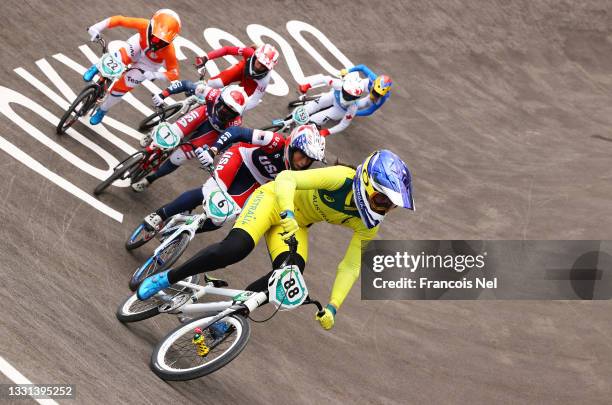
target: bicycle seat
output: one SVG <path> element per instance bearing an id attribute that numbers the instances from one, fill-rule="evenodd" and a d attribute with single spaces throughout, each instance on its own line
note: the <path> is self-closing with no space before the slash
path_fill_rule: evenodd
<path id="1" fill-rule="evenodd" d="M 212 283 L 214 287 L 218 288 L 227 287 L 228 285 L 229 284 L 225 281 L 221 279 L 214 278 L 207 275 L 204 276 L 205 280 L 205 283 Z"/>

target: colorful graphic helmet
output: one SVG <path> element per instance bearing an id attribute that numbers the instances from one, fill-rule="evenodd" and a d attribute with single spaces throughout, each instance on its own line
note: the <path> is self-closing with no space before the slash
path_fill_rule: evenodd
<path id="1" fill-rule="evenodd" d="M 224 129 L 230 122 L 243 114 L 245 109 L 246 104 L 248 97 L 243 88 L 237 85 L 229 85 L 223 89 L 221 93 L 216 100 L 209 118 L 211 123 L 215 129 L 220 130 Z"/>
<path id="2" fill-rule="evenodd" d="M 382 221 L 389 210 L 397 206 L 414 210 L 411 174 L 406 164 L 393 152 L 385 149 L 373 152 L 357 169 L 353 184 L 354 199 L 361 219 L 368 228 L 372 228 L 378 225 Z"/>
<path id="3" fill-rule="evenodd" d="M 379 75 L 375 80 L 370 91 L 370 94 L 376 97 L 382 97 L 386 95 L 391 89 L 393 82 L 389 76 L 385 75 Z"/>
<path id="4" fill-rule="evenodd" d="M 360 77 L 358 72 L 351 72 L 344 76 L 342 86 L 342 99 L 345 103 L 349 103 L 353 102 L 358 99 L 363 95 L 365 87 L 365 80 Z"/>
<path id="5" fill-rule="evenodd" d="M 154 14 L 149 23 L 147 31 L 147 37 L 148 47 L 153 50 L 158 50 L 172 43 L 181 30 L 181 23 L 180 18 L 177 13 L 169 9 L 160 9 Z"/>
<path id="6" fill-rule="evenodd" d="M 285 147 L 284 154 L 285 167 L 288 169 L 294 170 L 292 163 L 292 158 L 295 151 L 299 150 L 314 161 L 324 161 L 325 147 L 325 138 L 320 135 L 316 125 L 312 124 L 307 124 L 294 128 Z"/>
<path id="7" fill-rule="evenodd" d="M 279 57 L 279 53 L 276 48 L 269 44 L 265 44 L 258 47 L 248 61 L 247 66 L 247 75 L 254 79 L 260 79 L 264 77 L 275 67 L 278 62 Z M 257 71 L 255 63 L 257 60 L 264 68 Z"/>

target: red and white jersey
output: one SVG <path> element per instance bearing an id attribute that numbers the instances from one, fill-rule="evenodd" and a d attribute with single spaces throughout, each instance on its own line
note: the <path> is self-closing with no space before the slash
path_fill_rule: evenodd
<path id="1" fill-rule="evenodd" d="M 233 83 L 237 83 L 243 88 L 249 97 L 245 110 L 249 110 L 255 107 L 259 102 L 263 96 L 270 81 L 271 72 L 268 72 L 262 79 L 253 79 L 247 75 L 247 61 L 254 53 L 256 49 L 249 47 L 240 47 L 226 46 L 208 53 L 208 60 L 215 59 L 227 55 L 240 56 L 244 57 L 241 61 L 208 80 L 207 85 L 216 88 L 221 88 Z"/>

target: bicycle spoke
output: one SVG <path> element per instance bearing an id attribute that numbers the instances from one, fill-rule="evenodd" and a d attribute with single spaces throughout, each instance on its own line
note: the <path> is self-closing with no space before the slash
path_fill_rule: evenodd
<path id="1" fill-rule="evenodd" d="M 165 354 L 165 363 L 170 367 L 176 370 L 187 369 L 201 366 L 218 358 L 224 354 L 227 348 L 232 345 L 237 337 L 235 328 L 231 326 L 227 333 L 221 339 L 215 339 L 212 337 L 210 327 L 207 327 L 204 331 L 209 352 L 206 356 L 198 356 L 196 347 L 187 333 L 175 340 L 171 346 Z"/>

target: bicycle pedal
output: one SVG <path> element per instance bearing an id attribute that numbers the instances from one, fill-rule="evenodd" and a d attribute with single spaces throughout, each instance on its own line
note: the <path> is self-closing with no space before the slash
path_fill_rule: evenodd
<path id="1" fill-rule="evenodd" d="M 207 275 L 205 275 L 205 283 L 212 283 L 214 287 L 218 288 L 227 287 L 229 284 L 225 280 L 219 279 L 214 278 Z"/>

